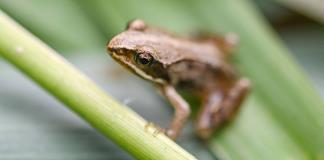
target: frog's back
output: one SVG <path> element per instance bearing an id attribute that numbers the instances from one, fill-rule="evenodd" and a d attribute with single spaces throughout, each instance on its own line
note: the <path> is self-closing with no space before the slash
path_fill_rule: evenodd
<path id="1" fill-rule="evenodd" d="M 120 39 L 127 39 L 127 41 L 120 42 L 124 47 L 124 48 L 132 50 L 135 48 L 138 50 L 145 49 L 149 48 L 154 51 L 152 56 L 157 60 L 166 66 L 173 64 L 180 61 L 187 60 L 193 60 L 199 62 L 208 64 L 215 67 L 220 66 L 224 59 L 223 55 L 219 49 L 215 44 L 207 42 L 201 42 L 179 37 L 177 37 L 167 33 L 165 33 L 156 29 L 148 29 L 144 31 L 137 31 L 129 30 L 122 33 L 119 36 Z"/>

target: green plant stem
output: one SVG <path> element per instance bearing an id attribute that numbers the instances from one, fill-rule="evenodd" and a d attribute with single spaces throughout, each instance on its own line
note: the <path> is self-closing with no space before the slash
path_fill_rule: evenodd
<path id="1" fill-rule="evenodd" d="M 0 10 L 0 54 L 7 60 L 18 68 L 24 73 L 45 89 L 63 103 L 90 123 L 90 124 L 138 159 L 188 160 L 196 159 L 161 133 L 154 133 L 157 129 L 153 126 L 146 126 L 147 122 L 135 113 L 126 107 L 118 103 L 108 96 L 92 82 L 68 63 L 53 50 L 18 25 Z"/>

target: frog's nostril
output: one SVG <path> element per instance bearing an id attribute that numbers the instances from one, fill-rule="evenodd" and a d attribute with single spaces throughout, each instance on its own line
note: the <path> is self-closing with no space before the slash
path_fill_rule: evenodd
<path id="1" fill-rule="evenodd" d="M 113 50 L 113 49 L 110 44 L 110 41 L 107 45 L 107 51 L 108 51 L 112 52 Z"/>
<path id="2" fill-rule="evenodd" d="M 107 45 L 107 50 L 112 51 L 110 52 L 114 52 L 116 49 L 116 42 L 115 38 L 114 38 L 110 40 Z"/>
<path id="3" fill-rule="evenodd" d="M 114 47 L 112 47 L 108 46 L 107 49 L 108 52 L 111 53 L 120 54 L 122 52 L 121 49 Z"/>
<path id="4" fill-rule="evenodd" d="M 115 51 L 115 49 L 108 46 L 107 48 L 107 52 L 110 53 L 116 52 Z"/>

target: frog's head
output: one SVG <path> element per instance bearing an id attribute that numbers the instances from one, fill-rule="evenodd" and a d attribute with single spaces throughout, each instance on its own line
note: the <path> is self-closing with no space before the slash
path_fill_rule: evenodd
<path id="1" fill-rule="evenodd" d="M 168 78 L 167 74 L 165 70 L 165 66 L 160 62 L 157 56 L 156 49 L 149 39 L 150 39 L 150 35 L 143 32 L 146 28 L 146 24 L 141 20 L 134 20 L 127 25 L 127 30 L 116 36 L 111 39 L 107 46 L 108 53 L 119 63 L 126 67 L 134 73 L 143 78 L 147 80 L 152 81 L 156 83 L 165 83 Z"/>

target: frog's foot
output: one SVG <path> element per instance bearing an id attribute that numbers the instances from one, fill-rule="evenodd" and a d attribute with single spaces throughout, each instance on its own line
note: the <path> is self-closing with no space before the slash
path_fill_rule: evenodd
<path id="1" fill-rule="evenodd" d="M 158 126 L 154 132 L 153 133 L 154 138 L 155 137 L 159 134 L 161 133 L 165 134 L 166 133 L 165 129 L 159 127 Z"/>
<path id="2" fill-rule="evenodd" d="M 155 124 L 153 122 L 149 122 L 145 124 L 144 129 L 146 131 L 150 130 L 149 129 L 149 128 L 154 127 L 155 127 Z"/>
<path id="3" fill-rule="evenodd" d="M 158 134 L 162 133 L 165 133 L 165 129 L 161 128 L 153 123 L 154 122 L 147 122 L 149 123 L 145 124 L 144 129 L 145 131 L 151 133 L 155 138 Z"/>
<path id="4" fill-rule="evenodd" d="M 248 79 L 243 78 L 238 81 L 235 84 L 226 96 L 222 98 L 222 94 L 217 92 L 208 96 L 207 102 L 206 100 L 204 106 L 203 106 L 196 123 L 196 129 L 197 133 L 200 138 L 205 139 L 209 138 L 217 128 L 218 128 L 224 123 L 232 119 L 244 100 L 250 88 L 250 83 Z"/>

